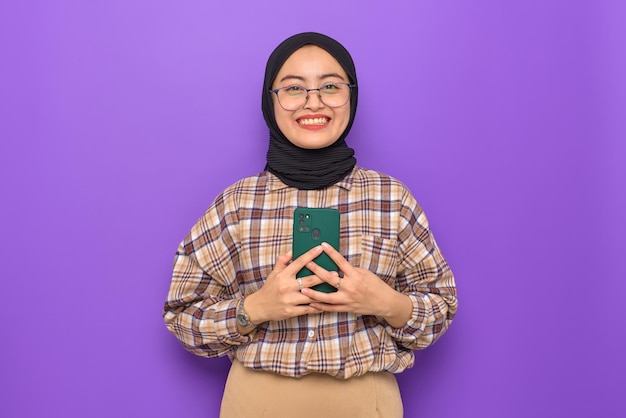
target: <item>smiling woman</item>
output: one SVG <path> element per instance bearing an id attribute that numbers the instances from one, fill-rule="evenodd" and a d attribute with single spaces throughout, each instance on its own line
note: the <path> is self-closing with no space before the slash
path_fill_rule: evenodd
<path id="1" fill-rule="evenodd" d="M 347 76 L 337 61 L 327 52 L 317 46 L 306 46 L 297 51 L 286 61 L 278 75 L 272 93 L 275 93 L 274 109 L 279 109 L 275 114 L 276 120 L 281 131 L 287 135 L 294 144 L 306 148 L 319 148 L 324 147 L 335 141 L 338 136 L 337 131 L 344 132 L 349 119 L 349 109 L 347 105 L 350 99 L 350 89 L 356 85 L 345 82 Z M 303 132 L 293 128 L 299 127 L 309 130 L 324 130 L 324 137 L 311 138 L 309 143 L 306 138 L 300 138 Z M 335 72 L 325 72 L 335 70 Z"/>
<path id="2" fill-rule="evenodd" d="M 198 355 L 212 357 L 228 355 L 233 362 L 225 388 L 220 417 L 402 417 L 403 407 L 395 375 L 414 365 L 413 350 L 429 347 L 447 330 L 457 310 L 456 288 L 452 273 L 435 242 L 426 217 L 412 195 L 401 182 L 387 175 L 357 166 L 353 151 L 345 142 L 356 114 L 358 86 L 354 64 L 347 50 L 334 39 L 315 33 L 303 33 L 284 40 L 272 53 L 267 64 L 262 96 L 263 114 L 271 134 L 265 171 L 241 180 L 221 193 L 179 246 L 164 315 L 165 323 L 186 349 Z M 297 207 L 335 208 L 340 214 L 341 252 L 324 242 L 292 260 L 292 219 Z M 327 271 L 314 261 L 324 252 L 338 267 L 338 272 Z M 311 288 L 324 282 L 338 291 L 324 294 Z M 313 275 L 296 279 L 296 274 L 306 267 Z"/>
<path id="3" fill-rule="evenodd" d="M 307 45 L 297 50 L 287 59 L 276 77 L 273 87 L 275 92 L 274 103 L 275 120 L 280 130 L 293 144 L 302 148 L 311 149 L 325 148 L 335 142 L 345 130 L 350 118 L 349 96 L 350 90 L 349 84 L 345 84 L 348 76 L 336 59 L 322 48 L 314 45 Z"/>

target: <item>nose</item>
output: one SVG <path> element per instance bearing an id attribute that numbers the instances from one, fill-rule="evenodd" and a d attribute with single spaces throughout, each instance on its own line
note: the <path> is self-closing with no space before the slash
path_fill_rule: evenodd
<path id="1" fill-rule="evenodd" d="M 308 109 L 315 110 L 325 106 L 321 98 L 321 94 L 319 89 L 309 89 L 307 93 L 307 100 L 305 104 L 305 108 L 310 108 Z"/>

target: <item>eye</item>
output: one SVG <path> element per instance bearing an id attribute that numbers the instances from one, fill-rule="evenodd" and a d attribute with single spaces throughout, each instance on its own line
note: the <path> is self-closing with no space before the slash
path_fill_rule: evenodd
<path id="1" fill-rule="evenodd" d="M 296 85 L 291 85 L 293 86 L 288 86 L 283 88 L 282 91 L 284 91 L 286 95 L 287 94 L 293 96 L 301 95 L 306 93 L 306 89 L 300 86 Z"/>
<path id="2" fill-rule="evenodd" d="M 321 91 L 328 94 L 336 93 L 341 90 L 341 85 L 333 83 L 329 83 L 324 85 L 320 88 L 320 92 Z"/>

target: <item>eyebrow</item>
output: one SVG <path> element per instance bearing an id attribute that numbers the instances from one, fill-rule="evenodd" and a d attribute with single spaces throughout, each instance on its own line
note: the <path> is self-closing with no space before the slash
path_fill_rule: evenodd
<path id="1" fill-rule="evenodd" d="M 319 81 L 327 78 L 338 78 L 345 81 L 344 77 L 337 73 L 327 73 L 329 74 L 324 74 L 318 77 Z M 305 77 L 300 76 L 296 75 L 290 75 L 288 74 L 281 79 L 280 82 L 291 79 L 298 80 L 304 82 L 306 81 Z"/>

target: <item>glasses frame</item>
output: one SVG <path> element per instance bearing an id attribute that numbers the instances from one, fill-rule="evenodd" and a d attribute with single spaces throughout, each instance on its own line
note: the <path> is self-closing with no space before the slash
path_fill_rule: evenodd
<path id="1" fill-rule="evenodd" d="M 345 82 L 331 82 L 324 84 L 318 88 L 314 88 L 308 89 L 300 86 L 306 93 L 305 100 L 302 106 L 294 109 L 288 109 L 283 106 L 279 99 L 278 94 L 281 90 L 289 88 L 296 86 L 297 85 L 290 85 L 282 87 L 275 89 L 269 89 L 268 92 L 275 94 L 280 107 L 287 111 L 294 111 L 299 110 L 305 108 L 308 102 L 309 96 L 310 91 L 317 91 L 319 99 L 326 106 L 332 108 L 336 108 L 341 107 L 348 103 L 351 97 L 352 89 L 356 87 L 356 84 L 353 84 Z M 349 89 L 349 93 L 348 100 L 344 104 L 337 106 L 331 106 L 324 101 L 320 90 L 329 85 L 346 85 Z"/>

